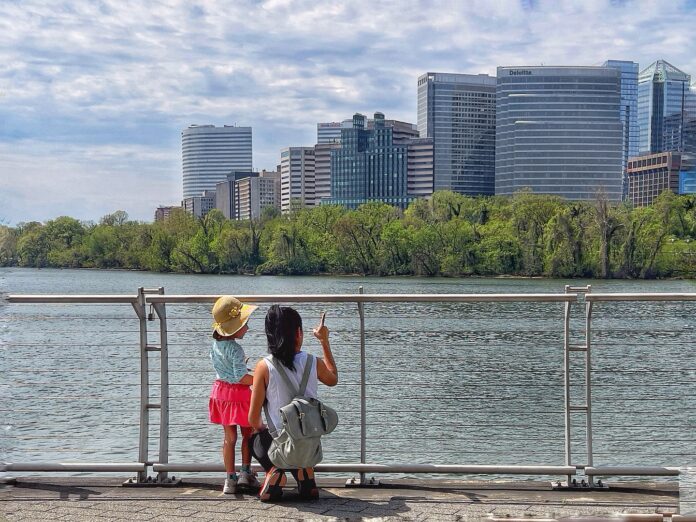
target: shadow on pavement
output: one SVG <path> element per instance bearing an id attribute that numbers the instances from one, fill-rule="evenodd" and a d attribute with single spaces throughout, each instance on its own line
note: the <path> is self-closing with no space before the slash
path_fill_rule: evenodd
<path id="1" fill-rule="evenodd" d="M 93 496 L 97 496 L 102 495 L 102 491 L 69 485 L 61 485 L 42 482 L 21 482 L 21 488 L 28 490 L 52 492 L 58 494 L 55 500 L 64 500 L 73 499 L 86 500 Z"/>

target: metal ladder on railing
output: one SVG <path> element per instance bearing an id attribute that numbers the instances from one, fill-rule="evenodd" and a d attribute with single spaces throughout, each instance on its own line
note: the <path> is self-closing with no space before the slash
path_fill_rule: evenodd
<path id="1" fill-rule="evenodd" d="M 591 392 L 591 351 L 590 340 L 587 334 L 591 317 L 591 302 L 585 301 L 585 338 L 580 342 L 572 342 L 571 337 L 570 319 L 572 303 L 565 303 L 564 326 L 564 378 L 565 418 L 565 462 L 566 466 L 572 466 L 572 418 L 574 413 L 584 413 L 586 430 L 586 466 L 592 467 L 592 415 Z M 573 352 L 585 352 L 583 371 L 585 376 L 584 383 L 584 404 L 573 404 L 571 394 L 571 356 Z M 557 483 L 556 487 L 579 488 L 596 487 L 591 476 L 577 484 L 577 479 L 569 475 L 565 484 Z M 583 295 L 591 293 L 591 285 L 583 286 L 577 286 L 565 285 L 565 293 L 575 293 Z M 604 487 L 599 480 L 597 486 Z"/>
<path id="2" fill-rule="evenodd" d="M 149 476 L 147 469 L 152 464 L 149 458 L 149 451 L 150 411 L 159 410 L 160 425 L 159 430 L 159 454 L 158 462 L 167 462 L 168 458 L 169 401 L 168 386 L 168 353 L 166 315 L 164 305 L 159 303 L 151 305 L 149 313 L 147 313 L 146 295 L 164 295 L 164 288 L 147 288 L 139 287 L 138 292 L 138 300 L 133 305 L 139 320 L 140 342 L 140 365 L 141 389 L 140 412 L 139 441 L 139 461 L 146 464 L 144 471 L 140 471 L 134 479 L 129 479 L 123 485 L 140 485 L 144 484 L 159 485 L 173 485 L 177 482 L 175 478 L 169 479 L 166 472 L 159 472 L 156 480 Z M 149 352 L 158 352 L 160 359 L 160 402 L 150 402 Z M 148 321 L 155 321 L 154 312 L 157 312 L 160 325 L 160 345 L 148 343 Z"/>

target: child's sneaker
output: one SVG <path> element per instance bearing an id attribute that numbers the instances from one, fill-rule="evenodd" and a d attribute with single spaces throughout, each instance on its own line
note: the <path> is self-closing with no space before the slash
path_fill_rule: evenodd
<path id="1" fill-rule="evenodd" d="M 234 494 L 236 493 L 238 481 L 234 478 L 227 478 L 224 483 L 223 492 L 225 494 Z"/>
<path id="2" fill-rule="evenodd" d="M 261 486 L 254 472 L 242 470 L 239 475 L 239 478 L 237 484 L 238 487 L 248 490 L 256 490 Z"/>

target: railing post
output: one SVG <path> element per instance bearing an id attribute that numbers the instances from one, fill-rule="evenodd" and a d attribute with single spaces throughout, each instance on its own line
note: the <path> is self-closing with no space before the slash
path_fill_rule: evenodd
<path id="1" fill-rule="evenodd" d="M 586 361 L 585 367 L 586 389 L 586 405 L 587 409 L 586 424 L 586 436 L 587 466 L 593 466 L 593 450 L 592 445 L 593 441 L 592 432 L 592 414 L 591 391 L 591 327 L 592 305 L 592 301 L 586 301 L 586 326 L 585 330 L 586 340 L 586 351 L 585 355 Z M 591 484 L 594 477 L 587 477 Z"/>
<path id="2" fill-rule="evenodd" d="M 147 320 L 145 296 L 144 287 L 138 288 L 137 303 L 132 303 L 139 320 L 140 378 L 140 409 L 139 432 L 139 444 L 138 461 L 146 464 L 144 471 L 138 471 L 136 480 L 139 483 L 147 481 L 148 444 L 149 426 L 149 409 L 148 405 L 149 395 L 149 364 L 147 347 L 148 343 Z"/>
<path id="3" fill-rule="evenodd" d="M 566 302 L 564 306 L 564 398 L 565 426 L 565 466 L 572 466 L 571 431 L 571 412 L 570 407 L 571 403 L 570 388 L 570 320 L 571 302 Z M 570 485 L 572 480 L 572 475 L 568 475 L 566 484 Z M 565 291 L 569 293 L 569 286 L 566 286 Z"/>
<path id="4" fill-rule="evenodd" d="M 166 303 L 154 303 L 153 307 L 159 319 L 160 339 L 160 423 L 159 450 L 159 454 L 158 463 L 163 464 L 168 463 L 169 421 L 169 386 L 168 363 L 168 338 L 166 308 Z M 157 477 L 157 482 L 161 484 L 165 483 L 169 484 L 173 482 L 169 479 L 167 471 L 159 471 Z M 164 288 L 160 287 L 159 292 L 160 296 L 164 294 Z"/>
<path id="5" fill-rule="evenodd" d="M 366 464 L 366 365 L 365 332 L 364 304 L 361 300 L 358 304 L 358 309 L 360 321 L 360 372 L 361 376 L 360 393 L 361 420 L 360 437 L 360 459 L 361 464 Z M 360 484 L 365 484 L 365 472 L 360 472 Z M 363 294 L 364 290 L 361 285 L 359 288 L 359 294 Z"/>

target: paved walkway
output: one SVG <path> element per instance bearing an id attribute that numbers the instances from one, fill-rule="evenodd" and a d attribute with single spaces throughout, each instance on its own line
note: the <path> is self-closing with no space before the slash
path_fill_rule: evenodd
<path id="1" fill-rule="evenodd" d="M 595 520 L 609 518 L 616 520 L 696 521 L 696 517 L 670 516 L 678 512 L 679 492 L 677 483 L 613 483 L 608 491 L 553 491 L 548 482 L 469 482 L 446 480 L 409 481 L 405 480 L 384 481 L 379 488 L 343 488 L 344 480 L 320 478 L 321 496 L 316 502 L 301 502 L 291 487 L 286 488 L 285 502 L 277 504 L 264 504 L 251 495 L 222 495 L 220 480 L 204 479 L 188 479 L 178 487 L 121 487 L 122 480 L 103 478 L 29 478 L 18 480 L 15 485 L 0 487 L 0 520 L 140 521 L 153 520 L 171 521 L 264 520 L 502 520 L 508 522 L 516 520 Z M 633 518 L 627 514 L 643 514 Z"/>

